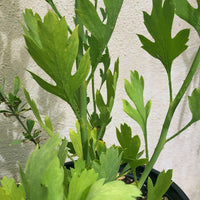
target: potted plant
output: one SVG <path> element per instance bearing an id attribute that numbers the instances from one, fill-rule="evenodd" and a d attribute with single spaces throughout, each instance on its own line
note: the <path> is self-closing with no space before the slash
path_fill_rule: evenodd
<path id="1" fill-rule="evenodd" d="M 184 193 L 178 197 L 171 197 L 166 193 L 172 183 L 172 170 L 162 172 L 154 178 L 151 174 L 153 167 L 166 143 L 172 140 L 195 122 L 200 119 L 200 90 L 196 88 L 188 98 L 189 106 L 192 114 L 192 118 L 185 127 L 168 139 L 168 131 L 175 111 L 187 89 L 195 73 L 200 61 L 200 51 L 198 50 L 188 73 L 177 95 L 173 96 L 171 74 L 173 60 L 186 49 L 189 35 L 189 29 L 182 30 L 172 38 L 172 26 L 175 13 L 195 28 L 199 34 L 198 9 L 193 8 L 186 0 L 154 0 L 151 14 L 144 13 L 144 24 L 155 41 L 151 41 L 142 35 L 138 35 L 144 49 L 152 56 L 161 61 L 167 73 L 169 88 L 169 105 L 158 142 L 152 157 L 149 157 L 147 121 L 151 107 L 151 101 L 144 102 L 143 92 L 144 88 L 144 79 L 137 71 L 130 71 L 130 81 L 125 80 L 125 89 L 129 100 L 123 99 L 124 111 L 140 126 L 143 133 L 145 144 L 145 150 L 140 150 L 140 139 L 138 135 L 132 136 L 130 125 L 122 124 L 115 130 L 120 146 L 107 147 L 103 140 L 106 128 L 111 121 L 111 112 L 113 107 L 119 71 L 119 58 L 115 63 L 113 73 L 109 68 L 111 64 L 108 45 L 124 0 L 104 0 L 104 7 L 99 8 L 98 1 L 82 0 L 75 0 L 74 31 L 70 28 L 65 19 L 60 13 L 52 0 L 46 0 L 51 6 L 53 10 L 48 12 L 42 20 L 38 13 L 33 13 L 31 9 L 26 9 L 23 14 L 25 25 L 23 24 L 24 36 L 28 52 L 38 65 L 55 83 L 50 83 L 35 73 L 29 71 L 35 81 L 45 90 L 63 99 L 72 109 L 77 119 L 76 126 L 77 130 L 70 130 L 70 142 L 65 139 L 61 140 L 58 134 L 55 134 L 50 120 L 47 116 L 44 121 L 40 116 L 37 106 L 25 88 L 24 92 L 26 99 L 40 126 L 51 137 L 40 149 L 36 141 L 37 147 L 28 160 L 25 172 L 20 167 L 21 185 L 16 187 L 15 182 L 7 178 L 3 179 L 0 194 L 3 198 L 15 198 L 11 195 L 15 193 L 18 199 L 51 199 L 86 200 L 111 199 L 134 199 L 138 198 L 150 200 L 160 200 L 164 198 L 171 200 L 177 199 L 184 200 L 188 199 Z M 104 66 L 100 70 L 101 83 L 99 89 L 95 90 L 95 82 L 94 75 L 100 63 Z M 133 184 L 125 184 L 117 179 L 132 171 Z M 28 139 L 34 141 L 38 137 L 39 131 L 35 136 L 31 134 L 35 122 L 32 120 L 26 123 L 31 130 Z M 63 168 L 66 157 L 71 158 L 75 167 L 68 169 Z M 147 197 L 143 197 L 139 190 L 147 183 Z M 18 79 L 15 80 L 14 98 L 20 86 Z M 89 98 L 87 92 L 89 83 L 92 87 L 92 97 Z M 102 93 L 102 86 L 106 87 L 107 94 L 106 102 Z M 6 102 L 6 96 L 1 88 L 1 102 Z M 93 111 L 87 108 L 92 101 Z M 74 64 L 76 69 L 72 72 Z M 173 183 L 171 191 L 175 188 Z M 76 162 L 73 156 L 77 156 Z M 9 114 L 13 112 L 10 108 Z M 191 14 L 196 17 L 191 18 Z"/>

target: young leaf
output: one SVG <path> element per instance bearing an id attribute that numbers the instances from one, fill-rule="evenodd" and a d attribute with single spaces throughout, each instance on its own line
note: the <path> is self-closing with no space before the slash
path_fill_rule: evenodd
<path id="1" fill-rule="evenodd" d="M 181 31 L 173 38 L 172 39 L 171 33 L 172 25 L 174 17 L 174 7 L 173 0 L 165 0 L 163 6 L 162 5 L 162 0 L 153 0 L 153 7 L 152 11 L 150 15 L 145 12 L 144 13 L 144 22 L 149 33 L 150 33 L 154 40 L 154 42 L 151 41 L 142 35 L 138 35 L 141 42 L 143 46 L 141 47 L 144 49 L 151 55 L 156 58 L 160 60 L 164 66 L 169 76 L 171 73 L 171 68 L 173 60 L 183 52 L 187 47 L 186 43 L 188 40 L 189 32 L 188 28 Z"/>
<path id="2" fill-rule="evenodd" d="M 98 108 L 100 112 L 100 118 L 98 122 L 100 122 L 99 127 L 100 125 L 101 130 L 100 131 L 99 139 L 102 139 L 105 131 L 106 126 L 110 123 L 111 119 L 111 117 L 110 117 L 114 102 L 116 87 L 118 78 L 119 70 L 119 59 L 116 60 L 113 74 L 108 68 L 106 75 L 106 79 L 107 97 L 107 103 L 104 102 L 103 97 L 100 91 L 98 89 L 96 92 L 96 103 Z"/>
<path id="3" fill-rule="evenodd" d="M 108 68 L 109 70 L 110 62 L 110 57 L 108 47 L 107 47 L 105 51 L 105 54 L 102 56 L 101 60 L 104 66 L 104 70 L 100 69 L 100 75 L 102 80 L 101 81 L 101 88 L 106 79 L 107 73 Z"/>
<path id="4" fill-rule="evenodd" d="M 113 147 L 109 147 L 111 148 L 107 149 L 105 153 L 101 153 L 99 160 L 99 163 L 95 161 L 93 163 L 92 168 L 99 174 L 98 179 L 105 178 L 105 182 L 107 182 L 112 181 L 116 179 L 119 168 L 121 163 L 121 159 L 122 155 L 121 154 L 119 155 L 119 150 Z"/>
<path id="5" fill-rule="evenodd" d="M 8 178 L 9 177 L 4 177 L 0 182 L 2 186 L 1 188 L 0 186 L 0 199 L 3 200 L 25 200 L 25 195 L 22 185 L 17 186 L 17 185 L 14 179 Z"/>
<path id="6" fill-rule="evenodd" d="M 192 95 L 188 97 L 189 105 L 190 110 L 192 114 L 192 122 L 194 122 L 200 120 L 200 90 L 196 88 L 192 93 Z"/>
<path id="7" fill-rule="evenodd" d="M 13 92 L 14 96 L 16 96 L 21 86 L 21 82 L 18 76 L 16 78 L 15 76 L 14 83 L 14 94 Z"/>
<path id="8" fill-rule="evenodd" d="M 119 142 L 121 146 L 123 151 L 123 155 L 122 157 L 124 162 L 129 163 L 133 171 L 137 168 L 136 167 L 143 165 L 147 163 L 147 159 L 139 159 L 140 155 L 141 156 L 139 152 L 140 148 L 140 144 L 141 144 L 139 136 L 137 135 L 133 137 L 131 135 L 132 132 L 130 127 L 126 124 L 122 125 L 121 126 L 121 133 L 117 128 L 116 131 L 117 137 Z"/>
<path id="9" fill-rule="evenodd" d="M 196 1 L 198 5 L 198 8 L 196 8 L 192 7 L 190 3 L 186 0 L 173 0 L 175 4 L 175 11 L 178 16 L 190 24 L 195 28 L 199 35 L 200 37 L 200 4 L 199 0 Z"/>
<path id="10" fill-rule="evenodd" d="M 27 124 L 28 132 L 31 134 L 32 131 L 35 123 L 36 122 L 30 119 L 27 119 L 26 124 Z"/>
<path id="11" fill-rule="evenodd" d="M 155 186 L 153 186 L 153 184 L 150 178 L 148 178 L 148 193 L 147 200 L 162 200 L 162 196 L 166 193 L 170 186 L 172 182 L 171 180 L 172 176 L 172 170 L 168 170 L 167 172 L 163 171 L 160 173 L 157 179 Z"/>
<path id="12" fill-rule="evenodd" d="M 64 174 L 63 167 L 60 166 L 60 161 L 58 157 L 58 149 L 55 149 L 60 145 L 61 139 L 58 134 L 49 139 L 40 149 L 36 148 L 35 150 L 31 155 L 26 164 L 25 173 L 20 166 L 20 173 L 22 184 L 28 199 L 36 200 L 40 199 L 47 200 L 63 200 L 63 186 Z"/>
<path id="13" fill-rule="evenodd" d="M 135 185 L 129 184 L 125 184 L 124 182 L 120 181 L 113 181 L 105 183 L 105 179 L 100 179 L 94 183 L 90 189 L 87 197 L 86 200 L 112 200 L 110 199 L 119 200 L 123 200 L 121 199 L 128 200 L 135 200 L 138 198 L 136 197 L 141 197 L 141 192 Z"/>
<path id="14" fill-rule="evenodd" d="M 151 104 L 150 100 L 145 106 L 144 103 L 143 95 L 144 85 L 144 81 L 142 75 L 140 78 L 138 72 L 136 71 L 132 72 L 131 70 L 131 82 L 128 82 L 128 80 L 125 80 L 125 90 L 129 97 L 135 105 L 136 109 L 132 107 L 128 101 L 127 100 L 123 100 L 123 103 L 124 111 L 139 124 L 143 131 L 143 133 L 145 133 L 146 125 L 148 116 L 150 111 Z"/>

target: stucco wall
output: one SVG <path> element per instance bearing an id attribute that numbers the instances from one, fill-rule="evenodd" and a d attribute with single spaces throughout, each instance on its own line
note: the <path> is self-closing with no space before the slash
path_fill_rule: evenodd
<path id="1" fill-rule="evenodd" d="M 143 23 L 143 18 L 142 11 L 150 12 L 151 8 L 151 0 L 145 1 L 137 0 L 131 1 L 125 0 L 117 24 L 114 34 L 109 44 L 112 63 L 120 56 L 120 73 L 118 85 L 116 101 L 113 112 L 113 122 L 109 125 L 105 139 L 106 143 L 110 146 L 113 142 L 117 143 L 115 135 L 115 126 L 119 127 L 121 123 L 127 122 L 132 128 L 134 133 L 142 136 L 138 126 L 122 111 L 122 105 L 121 98 L 126 98 L 124 90 L 124 78 L 129 79 L 129 74 L 130 70 L 136 70 L 143 75 L 145 82 L 145 100 L 152 99 L 152 106 L 148 122 L 148 133 L 150 152 L 152 154 L 158 138 L 168 105 L 168 94 L 167 77 L 164 69 L 160 62 L 150 57 L 145 51 L 140 48 L 141 45 L 136 35 L 138 33 L 148 35 Z M 73 114 L 65 103 L 56 97 L 45 92 L 32 80 L 25 68 L 31 69 L 32 71 L 37 72 L 36 66 L 26 51 L 21 28 L 19 21 L 22 21 L 22 12 L 26 7 L 31 8 L 43 16 L 49 8 L 48 4 L 43 0 L 0 0 L 0 81 L 6 76 L 6 88 L 12 88 L 13 78 L 17 75 L 21 78 L 23 86 L 29 90 L 32 96 L 36 101 L 42 115 L 48 115 L 52 121 L 55 129 L 59 131 L 62 135 L 67 135 L 69 131 L 69 127 L 74 127 Z M 155 166 L 159 170 L 173 168 L 173 180 L 184 190 L 191 200 L 198 200 L 200 195 L 200 175 L 200 123 L 196 123 L 175 140 L 167 144 Z M 5 175 L 18 179 L 18 170 L 16 162 L 18 161 L 24 165 L 26 159 L 34 147 L 31 143 L 8 147 L 11 142 L 19 137 L 22 130 L 19 125 L 11 118 L 7 119 L 1 115 L 0 118 L 0 178 Z M 188 49 L 179 57 L 174 62 L 172 75 L 174 92 L 174 96 L 179 89 L 188 71 L 197 50 L 199 42 L 198 36 L 195 31 L 191 29 L 189 45 Z M 169 134 L 175 133 L 189 121 L 191 116 L 188 106 L 186 96 L 182 101 L 174 117 L 173 123 L 170 128 Z M 73 7 L 74 1 L 57 0 L 56 3 L 62 15 L 66 16 L 67 22 L 72 25 Z M 200 75 L 200 71 L 198 70 L 187 92 L 189 96 L 194 87 L 199 87 Z M 175 17 L 174 33 L 183 28 L 191 28 L 188 24 Z M 194 6 L 196 0 L 191 0 Z"/>

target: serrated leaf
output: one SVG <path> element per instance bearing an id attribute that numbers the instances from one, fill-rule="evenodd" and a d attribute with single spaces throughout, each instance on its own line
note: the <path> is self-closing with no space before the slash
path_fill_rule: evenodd
<path id="1" fill-rule="evenodd" d="M 143 93 L 144 87 L 144 81 L 142 76 L 139 76 L 139 75 L 137 71 L 132 72 L 131 70 L 130 79 L 131 77 L 131 82 L 130 82 L 127 80 L 125 80 L 125 89 L 127 94 L 131 100 L 134 104 L 136 108 L 133 108 L 131 104 L 126 100 L 123 100 L 123 104 L 124 110 L 127 114 L 139 124 L 142 129 L 143 133 L 146 134 L 146 126 L 147 120 L 150 110 L 151 104 L 149 100 L 145 106 L 144 103 Z"/>
<path id="2" fill-rule="evenodd" d="M 88 0 L 81 0 L 80 3 L 79 9 L 75 11 L 79 16 L 82 22 L 91 33 L 91 37 L 88 38 L 89 43 L 91 48 L 90 50 L 91 62 L 94 70 L 99 62 L 100 62 L 102 54 L 104 50 L 105 49 L 114 29 L 123 1 L 124 0 L 108 0 L 104 1 L 105 9 L 106 13 L 102 15 L 107 16 L 107 20 L 106 24 L 103 23 L 100 18 L 96 10 L 94 5 Z"/>
<path id="3" fill-rule="evenodd" d="M 190 24 L 195 28 L 199 35 L 200 37 L 200 2 L 197 0 L 198 7 L 196 8 L 192 7 L 190 3 L 186 0 L 173 0 L 173 1 L 175 4 L 175 13 L 181 18 Z"/>
<path id="4" fill-rule="evenodd" d="M 7 177 L 3 177 L 3 178 L 0 182 L 2 186 L 1 188 L 0 186 L 0 199 L 3 200 L 25 200 L 25 195 L 22 185 L 17 186 L 17 185 L 14 179 L 9 178 Z"/>
<path id="5" fill-rule="evenodd" d="M 21 82 L 18 76 L 16 78 L 15 76 L 14 83 L 14 93 L 12 93 L 16 96 L 21 86 Z"/>
<path id="6" fill-rule="evenodd" d="M 134 135 L 136 136 L 132 137 L 132 132 L 130 127 L 126 124 L 122 125 L 121 123 L 121 133 L 119 129 L 116 129 L 116 132 L 118 140 L 122 148 L 123 152 L 123 157 L 122 155 L 123 161 L 123 162 L 128 163 L 131 167 L 133 171 L 137 168 L 136 167 L 143 165 L 147 163 L 147 159 L 139 159 L 141 155 L 141 152 L 139 152 L 140 148 L 140 143 L 141 145 L 140 139 L 138 135 Z"/>
<path id="7" fill-rule="evenodd" d="M 98 175 L 93 169 L 89 170 L 87 170 L 85 169 L 81 174 L 77 173 L 74 173 L 70 182 L 69 186 L 69 190 L 67 200 L 85 200 L 90 188 L 92 185 L 97 179 Z"/>
<path id="8" fill-rule="evenodd" d="M 148 193 L 147 200 L 162 200 L 162 196 L 166 193 L 170 186 L 172 182 L 171 180 L 172 176 L 172 170 L 168 170 L 167 172 L 163 171 L 159 174 L 157 179 L 156 182 L 155 187 L 153 184 L 151 179 L 149 177 L 148 180 Z"/>
<path id="9" fill-rule="evenodd" d="M 38 14 L 33 15 L 32 10 L 27 10 L 24 14 L 24 19 L 26 24 L 28 28 L 24 27 L 25 31 L 24 37 L 26 42 L 27 48 L 29 52 L 32 57 L 42 70 L 44 70 L 55 83 L 55 85 L 49 83 L 45 81 L 40 77 L 34 73 L 30 72 L 33 77 L 36 81 L 41 87 L 49 92 L 58 96 L 66 101 L 71 105 L 74 95 L 76 91 L 85 80 L 89 72 L 90 66 L 89 49 L 86 53 L 82 58 L 77 69 L 73 75 L 72 74 L 73 63 L 74 64 L 77 57 L 79 45 L 78 31 L 78 27 L 76 27 L 68 39 L 68 27 L 66 22 L 64 18 L 59 19 L 51 10 L 46 14 L 44 18 L 44 22 L 42 22 L 40 18 L 37 18 Z"/>
<path id="10" fill-rule="evenodd" d="M 61 139 L 58 134 L 48 140 L 40 149 L 36 148 L 26 163 L 26 168 L 24 173 L 20 166 L 20 174 L 23 187 L 26 193 L 28 199 L 36 200 L 40 199 L 47 200 L 63 200 L 63 186 L 64 174 L 63 167 L 60 166 L 60 161 L 58 157 L 58 149 L 56 149 L 60 143 Z"/>
<path id="11" fill-rule="evenodd" d="M 153 0 L 153 7 L 152 11 L 150 15 L 145 12 L 144 13 L 144 22 L 149 33 L 150 33 L 154 40 L 154 42 L 151 41 L 145 37 L 141 35 L 138 35 L 141 42 L 143 46 L 141 47 L 144 49 L 151 55 L 156 58 L 160 60 L 164 66 L 169 76 L 171 72 L 171 68 L 173 60 L 183 52 L 187 47 L 186 43 L 188 40 L 189 33 L 189 29 L 185 29 L 181 31 L 173 38 L 172 39 L 171 33 L 174 16 L 174 5 L 172 0 L 165 0 L 163 6 L 162 5 L 162 0 Z"/>
<path id="12" fill-rule="evenodd" d="M 126 124 L 121 124 L 121 127 L 120 125 L 121 133 L 120 131 L 117 127 L 116 130 L 116 132 L 117 138 L 122 148 L 126 149 L 127 145 L 127 142 L 131 140 L 132 135 L 132 131 L 130 127 L 125 123 Z"/>
<path id="13" fill-rule="evenodd" d="M 105 182 L 107 182 L 112 181 L 116 179 L 119 168 L 121 163 L 121 159 L 122 155 L 121 154 L 119 155 L 119 150 L 113 147 L 109 147 L 111 148 L 107 149 L 105 153 L 101 153 L 99 160 L 99 163 L 94 161 L 92 165 L 92 167 L 99 175 L 98 174 L 98 179 L 105 178 Z"/>
<path id="14" fill-rule="evenodd" d="M 200 120 L 200 90 L 196 88 L 192 93 L 192 95 L 188 97 L 189 107 L 192 114 L 192 122 L 194 122 Z"/>
<path id="15" fill-rule="evenodd" d="M 134 185 L 128 184 L 123 183 L 125 182 L 119 181 L 113 181 L 106 183 L 105 184 L 105 179 L 101 179 L 94 183 L 90 189 L 87 197 L 86 200 L 103 200 L 101 199 L 108 200 L 112 200 L 110 199 L 119 200 L 123 200 L 121 199 L 130 200 L 136 200 L 136 197 L 141 197 L 141 193 L 139 189 Z"/>

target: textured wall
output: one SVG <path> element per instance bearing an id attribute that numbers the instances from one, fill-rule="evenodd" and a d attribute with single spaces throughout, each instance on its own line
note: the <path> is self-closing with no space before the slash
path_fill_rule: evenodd
<path id="1" fill-rule="evenodd" d="M 141 44 L 135 34 L 140 33 L 148 35 L 144 26 L 142 12 L 144 10 L 149 12 L 151 7 L 151 0 L 145 1 L 137 0 L 131 1 L 125 0 L 117 24 L 115 31 L 109 45 L 113 63 L 120 56 L 120 73 L 116 101 L 113 113 L 113 120 L 107 131 L 105 139 L 107 144 L 117 143 L 115 135 L 115 126 L 119 127 L 121 123 L 127 122 L 131 125 L 135 134 L 142 134 L 138 126 L 128 117 L 123 112 L 121 98 L 126 98 L 123 85 L 125 78 L 129 80 L 129 70 L 136 70 L 143 75 L 145 82 L 145 100 L 152 99 L 152 107 L 149 118 L 148 125 L 148 132 L 150 151 L 151 154 L 158 138 L 168 105 L 168 94 L 167 77 L 164 69 L 158 61 L 150 57 L 145 51 L 140 48 Z M 59 99 L 41 90 L 25 70 L 26 67 L 37 73 L 36 66 L 24 48 L 24 41 L 22 35 L 22 30 L 19 21 L 22 21 L 22 12 L 26 7 L 38 12 L 43 16 L 49 8 L 44 0 L 0 0 L 0 80 L 5 76 L 7 81 L 6 88 L 11 88 L 14 77 L 17 75 L 21 78 L 23 84 L 30 92 L 32 97 L 36 100 L 42 115 L 48 115 L 53 122 L 55 130 L 59 130 L 62 135 L 67 135 L 70 127 L 74 127 L 73 115 L 67 106 Z M 159 170 L 173 168 L 174 172 L 173 180 L 185 191 L 192 200 L 198 200 L 200 193 L 200 161 L 200 136 L 199 132 L 200 128 L 200 122 L 186 130 L 183 135 L 178 137 L 173 141 L 166 145 L 155 167 Z M 12 141 L 20 137 L 21 128 L 18 123 L 11 119 L 7 119 L 3 116 L 0 116 L 0 177 L 5 175 L 18 178 L 18 171 L 16 163 L 18 161 L 24 165 L 26 159 L 34 147 L 32 144 L 24 144 L 21 146 L 8 146 Z M 199 40 L 195 31 L 191 29 L 189 46 L 187 50 L 179 57 L 174 62 L 172 75 L 174 92 L 176 94 L 188 71 L 198 46 Z M 170 128 L 169 134 L 173 134 L 187 123 L 191 116 L 189 110 L 186 97 L 182 101 L 174 117 L 173 123 Z M 73 1 L 56 0 L 58 7 L 61 11 L 62 15 L 65 15 L 68 23 L 72 25 L 73 7 Z M 193 88 L 199 86 L 199 81 L 200 71 L 197 72 L 186 94 L 190 95 Z M 174 33 L 183 28 L 192 28 L 180 19 L 176 18 L 176 25 L 174 25 Z M 196 1 L 192 0 L 193 6 Z"/>

